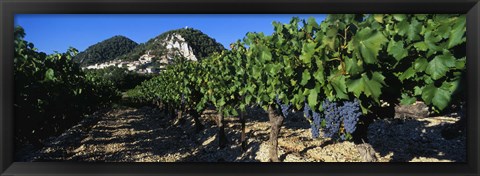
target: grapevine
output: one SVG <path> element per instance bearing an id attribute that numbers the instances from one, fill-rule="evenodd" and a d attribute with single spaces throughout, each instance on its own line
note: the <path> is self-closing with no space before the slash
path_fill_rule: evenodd
<path id="1" fill-rule="evenodd" d="M 221 123 L 223 116 L 236 116 L 248 106 L 258 105 L 268 112 L 272 127 L 270 139 L 272 147 L 271 156 L 272 161 L 278 161 L 276 149 L 278 135 L 283 118 L 287 116 L 290 110 L 304 110 L 304 116 L 309 120 L 313 139 L 318 137 L 322 129 L 325 137 L 346 140 L 352 139 L 352 134 L 357 130 L 356 126 L 361 119 L 372 113 L 371 108 L 379 107 L 381 98 L 392 97 L 392 101 L 399 101 L 403 104 L 410 104 L 421 99 L 437 111 L 443 111 L 453 100 L 454 94 L 460 87 L 461 77 L 465 71 L 465 53 L 462 53 L 465 41 L 465 15 L 385 15 L 381 14 L 363 15 L 344 14 L 346 15 L 330 15 L 320 24 L 312 18 L 305 20 L 294 18 L 287 24 L 273 22 L 274 31 L 272 35 L 252 32 L 231 45 L 232 50 L 214 54 L 205 58 L 193 67 L 187 67 L 185 62 L 167 69 L 154 84 L 145 84 L 147 90 L 154 89 L 152 98 L 178 107 L 180 95 L 184 95 L 188 103 L 192 96 L 191 91 L 195 89 L 197 98 L 188 106 L 194 106 L 199 113 L 208 105 L 213 105 L 219 111 Z M 178 87 L 178 82 L 188 82 L 189 88 Z M 178 77 L 175 73 L 186 74 L 189 79 Z M 394 85 L 400 81 L 405 85 Z"/>

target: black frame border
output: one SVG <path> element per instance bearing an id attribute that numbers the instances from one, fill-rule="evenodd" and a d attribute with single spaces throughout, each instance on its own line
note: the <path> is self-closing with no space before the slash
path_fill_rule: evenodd
<path id="1" fill-rule="evenodd" d="M 181 0 L 48 0 L 2 0 L 0 4 L 0 25 L 1 29 L 0 38 L 0 169 L 1 175 L 101 175 L 274 175 L 278 176 L 289 175 L 430 175 L 479 175 L 479 122 L 478 117 L 480 113 L 479 103 L 480 57 L 480 5 L 479 0 L 341 0 L 245 0 Z M 467 14 L 467 72 L 468 88 L 466 93 L 468 97 L 467 112 L 468 121 L 467 142 L 467 163 L 314 163 L 164 163 L 83 163 L 61 162 L 13 162 L 13 70 L 13 22 L 15 14 L 280 14 L 282 13 L 430 13 L 460 13 Z"/>

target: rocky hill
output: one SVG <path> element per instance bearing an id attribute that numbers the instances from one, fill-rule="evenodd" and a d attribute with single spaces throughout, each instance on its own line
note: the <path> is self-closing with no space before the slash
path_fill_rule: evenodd
<path id="1" fill-rule="evenodd" d="M 163 69 L 166 65 L 171 64 L 177 58 L 184 58 L 188 60 L 197 61 L 215 52 L 220 52 L 225 49 L 221 44 L 199 30 L 191 28 L 183 28 L 165 32 L 155 37 L 144 43 L 139 44 L 129 52 L 121 55 L 113 59 L 102 62 L 91 63 L 83 66 L 90 69 L 99 69 L 111 66 L 127 68 L 134 71 L 147 73 L 154 72 Z"/>
<path id="2" fill-rule="evenodd" d="M 165 32 L 153 38 L 146 42 L 139 45 L 131 52 L 118 58 L 124 60 L 128 60 L 132 61 L 137 60 L 143 56 L 147 54 L 155 57 L 159 59 L 166 57 L 172 59 L 176 54 L 180 54 L 185 57 L 189 60 L 197 60 L 205 57 L 215 52 L 220 52 L 225 49 L 221 44 L 217 42 L 212 38 L 205 34 L 199 30 L 191 28 L 183 28 Z"/>
<path id="3" fill-rule="evenodd" d="M 124 36 L 117 35 L 93 45 L 89 47 L 84 51 L 75 56 L 74 60 L 84 66 L 110 61 L 115 59 L 120 56 L 131 52 L 134 48 L 138 46 L 138 44 L 132 40 Z"/>

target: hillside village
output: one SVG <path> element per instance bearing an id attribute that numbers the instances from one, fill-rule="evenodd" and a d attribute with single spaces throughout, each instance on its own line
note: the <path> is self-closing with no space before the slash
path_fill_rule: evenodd
<path id="1" fill-rule="evenodd" d="M 151 66 L 152 64 L 152 58 L 156 56 L 148 54 L 150 53 L 148 53 L 144 55 L 143 55 L 136 61 L 128 62 L 130 61 L 115 60 L 88 66 L 82 68 L 85 69 L 103 69 L 108 67 L 112 67 L 125 68 L 130 71 L 134 71 L 138 73 L 142 73 L 146 74 L 151 73 L 159 73 L 162 68 L 163 70 L 164 66 L 162 66 L 158 68 Z"/>

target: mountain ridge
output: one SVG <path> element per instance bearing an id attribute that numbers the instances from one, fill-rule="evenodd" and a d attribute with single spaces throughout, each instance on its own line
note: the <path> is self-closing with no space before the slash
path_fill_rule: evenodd
<path id="1" fill-rule="evenodd" d="M 197 29 L 191 28 L 181 28 L 167 31 L 160 34 L 150 39 L 146 43 L 141 43 L 129 53 L 122 55 L 116 59 L 129 60 L 135 60 L 150 51 L 150 54 L 159 57 L 166 54 L 165 51 L 166 47 L 163 42 L 166 40 L 170 40 L 174 34 L 180 35 L 191 48 L 195 56 L 199 59 L 203 58 L 215 52 L 220 52 L 225 49 L 222 44 L 218 43 L 215 39 L 211 37 Z"/>
<path id="2" fill-rule="evenodd" d="M 114 53 L 124 53 L 112 58 L 103 59 L 87 58 L 88 62 L 82 62 L 82 67 L 89 69 L 101 69 L 112 66 L 128 69 L 143 73 L 148 73 L 157 72 L 162 69 L 168 64 L 172 64 L 175 58 L 184 58 L 187 60 L 197 61 L 211 54 L 225 50 L 222 44 L 219 43 L 214 39 L 197 29 L 189 28 L 183 28 L 166 31 L 148 40 L 147 42 L 138 44 L 133 48 L 127 47 L 128 52 L 120 51 Z M 100 43 L 113 46 L 118 45 L 102 41 L 96 44 L 97 45 Z M 93 45 L 88 48 L 107 48 L 109 47 L 97 46 Z M 83 53 L 83 58 L 91 52 L 87 49 Z M 103 50 L 103 52 L 111 52 L 109 51 Z M 97 56 L 102 54 L 95 53 Z"/>
<path id="3" fill-rule="evenodd" d="M 75 61 L 79 63 L 83 66 L 112 60 L 120 56 L 130 52 L 136 47 L 138 46 L 138 43 L 122 35 L 115 35 L 115 36 L 108 38 L 88 47 L 83 51 L 77 54 L 74 58 Z"/>

